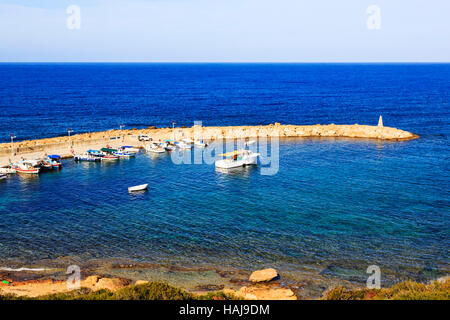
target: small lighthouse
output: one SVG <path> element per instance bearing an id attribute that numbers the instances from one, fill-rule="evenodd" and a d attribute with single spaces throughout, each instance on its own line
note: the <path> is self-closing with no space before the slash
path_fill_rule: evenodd
<path id="1" fill-rule="evenodd" d="M 380 115 L 378 123 L 378 127 L 383 127 L 383 120 L 381 115 Z"/>

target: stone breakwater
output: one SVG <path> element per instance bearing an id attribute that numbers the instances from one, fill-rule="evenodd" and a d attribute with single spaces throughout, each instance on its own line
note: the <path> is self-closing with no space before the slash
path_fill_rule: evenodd
<path id="1" fill-rule="evenodd" d="M 67 157 L 71 155 L 70 150 L 77 152 L 83 152 L 88 148 L 95 148 L 102 147 L 107 144 L 114 148 L 127 143 L 138 144 L 137 135 L 148 135 L 155 141 L 175 138 L 177 140 L 185 138 L 210 140 L 227 139 L 236 139 L 270 137 L 336 137 L 392 140 L 396 141 L 414 139 L 418 136 L 410 132 L 390 127 L 363 125 L 356 124 L 352 125 L 308 125 L 304 126 L 294 125 L 283 125 L 276 123 L 271 125 L 257 126 L 203 127 L 198 125 L 191 127 L 160 128 L 150 127 L 145 129 L 117 130 L 79 134 L 69 137 L 67 136 L 14 142 L 12 150 L 11 143 L 0 144 L 0 166 L 7 165 L 9 160 L 17 160 L 16 156 L 32 155 L 39 153 L 56 153 Z"/>

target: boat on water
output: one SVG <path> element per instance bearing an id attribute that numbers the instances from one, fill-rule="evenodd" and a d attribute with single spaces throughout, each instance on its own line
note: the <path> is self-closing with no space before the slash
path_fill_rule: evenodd
<path id="1" fill-rule="evenodd" d="M 144 146 L 144 147 L 147 152 L 160 153 L 165 153 L 166 151 L 166 149 L 160 144 L 154 142 L 152 143 Z"/>
<path id="2" fill-rule="evenodd" d="M 61 157 L 58 155 L 48 155 L 46 161 L 51 164 L 52 167 L 56 169 L 58 169 L 62 168 Z"/>
<path id="3" fill-rule="evenodd" d="M 165 150 L 170 152 L 176 150 L 176 147 L 174 143 L 174 140 L 165 140 L 163 144 L 163 146 Z"/>
<path id="4" fill-rule="evenodd" d="M 191 149 L 193 147 L 192 142 L 192 140 L 188 139 L 184 139 L 179 142 L 175 142 L 175 144 L 178 148 L 183 149 Z"/>
<path id="5" fill-rule="evenodd" d="M 113 153 L 113 155 L 115 155 L 121 158 L 126 158 L 135 157 L 136 154 L 133 152 L 128 152 L 123 150 L 119 150 Z"/>
<path id="6" fill-rule="evenodd" d="M 133 146 L 122 146 L 118 149 L 120 150 L 131 153 L 139 153 L 140 151 L 140 149 Z"/>
<path id="7" fill-rule="evenodd" d="M 194 142 L 194 146 L 197 147 L 201 148 L 205 148 L 209 145 L 207 143 L 202 140 L 197 140 Z"/>
<path id="8" fill-rule="evenodd" d="M 74 156 L 74 160 L 77 161 L 86 161 L 90 162 L 101 161 L 102 156 L 90 153 L 88 150 L 87 152 L 86 152 L 82 154 L 75 154 Z"/>
<path id="9" fill-rule="evenodd" d="M 16 170 L 17 173 L 32 174 L 37 174 L 40 172 L 41 168 L 38 160 L 23 160 L 18 162 L 11 165 L 12 169 Z"/>
<path id="10" fill-rule="evenodd" d="M 129 186 L 128 190 L 131 194 L 131 192 L 135 192 L 147 190 L 148 186 L 148 184 L 143 184 L 141 185 L 130 187 Z"/>
<path id="11" fill-rule="evenodd" d="M 16 170 L 11 168 L 0 168 L 0 174 L 12 174 L 16 173 Z"/>
<path id="12" fill-rule="evenodd" d="M 7 178 L 7 175 L 5 174 L 0 173 L 0 180 L 3 180 Z"/>
<path id="13" fill-rule="evenodd" d="M 51 162 L 46 159 L 41 159 L 37 160 L 37 167 L 38 165 L 41 169 L 41 171 L 46 171 L 53 170 L 54 168 L 51 163 Z"/>
<path id="14" fill-rule="evenodd" d="M 228 169 L 233 168 L 250 165 L 257 165 L 257 160 L 259 156 L 259 153 L 253 153 L 251 150 L 244 149 L 240 150 L 237 150 L 220 155 L 226 159 L 219 160 L 214 163 L 217 168 Z"/>
<path id="15" fill-rule="evenodd" d="M 115 161 L 119 160 L 119 156 L 116 154 L 115 153 L 119 151 L 116 149 L 106 148 L 102 148 L 100 151 L 104 154 L 101 158 L 101 161 Z"/>

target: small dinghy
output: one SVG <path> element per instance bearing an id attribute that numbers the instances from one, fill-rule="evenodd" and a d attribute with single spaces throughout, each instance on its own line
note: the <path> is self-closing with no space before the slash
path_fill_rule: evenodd
<path id="1" fill-rule="evenodd" d="M 128 190 L 131 194 L 131 192 L 135 192 L 147 190 L 148 186 L 148 184 L 143 184 L 141 185 L 130 187 L 129 186 Z"/>

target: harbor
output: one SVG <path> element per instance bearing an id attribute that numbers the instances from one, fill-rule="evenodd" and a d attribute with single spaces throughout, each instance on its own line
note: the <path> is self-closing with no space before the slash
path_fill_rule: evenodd
<path id="1" fill-rule="evenodd" d="M 177 140 L 183 141 L 188 139 L 199 143 L 203 140 L 210 141 L 232 139 L 264 138 L 271 137 L 285 138 L 292 137 L 326 137 L 372 139 L 397 141 L 414 139 L 418 136 L 410 132 L 381 125 L 374 126 L 366 125 L 318 125 L 308 126 L 282 125 L 277 123 L 272 125 L 262 126 L 204 127 L 196 125 L 190 128 L 155 128 L 128 130 L 112 130 L 108 131 L 78 134 L 52 138 L 4 143 L 0 144 L 0 167 L 5 167 L 12 163 L 19 161 L 23 158 L 32 159 L 43 157 L 47 154 L 56 154 L 64 158 L 71 158 L 76 154 L 80 154 L 88 150 L 99 150 L 107 146 L 117 149 L 124 145 L 132 145 L 142 149 L 150 143 L 138 138 L 142 136 L 151 137 L 152 141 L 160 143 L 164 141 Z"/>

